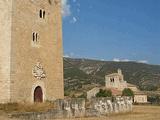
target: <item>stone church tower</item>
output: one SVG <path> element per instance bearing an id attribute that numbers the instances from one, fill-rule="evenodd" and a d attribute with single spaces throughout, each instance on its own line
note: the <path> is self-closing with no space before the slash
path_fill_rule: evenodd
<path id="1" fill-rule="evenodd" d="M 64 97 L 63 78 L 62 40 L 61 11 L 61 7 L 60 0 L 0 0 L 0 63 L 0 103 L 15 102 L 28 102 L 32 103 L 35 102 L 50 101 Z"/>
<path id="2" fill-rule="evenodd" d="M 124 79 L 124 77 L 122 73 L 122 71 L 123 70 L 119 69 L 118 68 L 117 73 L 113 73 L 105 76 L 105 82 L 106 86 L 105 84 L 106 88 L 112 89 L 110 88 L 116 88 L 118 90 L 124 90 L 122 89 L 127 88 L 127 83 Z"/>

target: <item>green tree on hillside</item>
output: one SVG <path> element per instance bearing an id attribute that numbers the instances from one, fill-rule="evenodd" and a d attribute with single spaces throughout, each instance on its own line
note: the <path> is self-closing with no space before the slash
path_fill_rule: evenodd
<path id="1" fill-rule="evenodd" d="M 134 96 L 134 92 L 129 88 L 125 88 L 122 92 L 122 96 L 132 96 L 133 97 Z"/>
<path id="2" fill-rule="evenodd" d="M 106 90 L 100 89 L 98 93 L 97 92 L 96 97 L 112 97 L 112 93 L 111 90 Z"/>

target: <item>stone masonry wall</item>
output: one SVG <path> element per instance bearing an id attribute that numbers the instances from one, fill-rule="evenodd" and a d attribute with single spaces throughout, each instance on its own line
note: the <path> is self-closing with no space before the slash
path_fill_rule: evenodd
<path id="1" fill-rule="evenodd" d="M 12 12 L 12 0 L 0 0 L 0 32 L 0 96 L 0 103 L 5 103 L 10 101 L 10 60 L 11 42 L 11 30 Z"/>
<path id="2" fill-rule="evenodd" d="M 58 99 L 63 99 L 64 95 L 63 80 L 63 65 L 62 54 L 63 56 L 62 49 L 62 35 L 60 5 L 60 0 L 55 0 L 57 1 L 51 0 L 52 1 L 46 0 L 13 0 L 12 19 L 12 32 L 11 55 L 11 102 L 25 102 L 34 103 L 34 91 L 37 86 L 39 86 L 42 88 L 43 96 L 43 101 L 52 101 Z M 43 68 L 44 74 L 45 72 L 45 77 L 38 79 L 32 73 L 35 66 L 39 61 Z M 33 42 L 33 33 L 37 33 L 37 43 Z M 40 10 L 45 11 L 45 18 L 40 18 Z"/>
<path id="3" fill-rule="evenodd" d="M 92 117 L 98 117 L 103 116 L 114 113 L 120 113 L 131 112 L 132 110 L 132 98 L 128 97 L 117 97 L 112 100 L 111 98 L 96 98 L 92 99 L 89 103 L 89 106 L 86 105 L 86 103 L 85 99 L 79 99 L 61 100 L 57 100 L 53 103 L 56 105 L 56 109 L 50 110 L 47 112 L 35 113 L 37 112 L 26 113 L 22 113 L 14 114 L 10 115 L 10 117 L 15 118 L 19 118 L 23 120 L 42 120 L 46 119 L 69 118 L 73 118 Z"/>
<path id="4" fill-rule="evenodd" d="M 61 4 L 61 0 L 0 0 L 0 53 L 0 103 L 17 102 L 27 102 L 34 103 L 34 91 L 36 87 L 40 86 L 42 90 L 43 94 L 43 101 L 52 101 L 58 99 L 64 99 L 63 70 L 63 64 L 62 35 Z M 41 79 L 37 79 L 33 74 L 33 69 L 37 63 L 41 63 L 45 76 Z M 41 18 L 40 11 L 42 10 L 45 17 Z M 33 36 L 36 32 L 36 43 Z M 41 74 L 41 72 L 38 73 Z"/>

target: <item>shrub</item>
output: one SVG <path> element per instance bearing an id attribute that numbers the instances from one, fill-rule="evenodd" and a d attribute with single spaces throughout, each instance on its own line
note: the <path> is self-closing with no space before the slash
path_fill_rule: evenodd
<path id="1" fill-rule="evenodd" d="M 100 89 L 98 93 L 97 92 L 96 97 L 112 97 L 112 93 L 111 90 L 106 90 Z"/>
<path id="2" fill-rule="evenodd" d="M 69 96 L 70 94 L 70 92 L 66 90 L 65 92 L 64 90 L 64 96 Z"/>
<path id="3" fill-rule="evenodd" d="M 122 96 L 132 96 L 133 97 L 134 96 L 134 92 L 129 88 L 125 88 L 122 92 Z"/>

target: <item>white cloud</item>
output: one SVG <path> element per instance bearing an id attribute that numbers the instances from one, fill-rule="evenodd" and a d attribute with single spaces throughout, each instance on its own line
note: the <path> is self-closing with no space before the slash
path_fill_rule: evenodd
<path id="1" fill-rule="evenodd" d="M 61 11 L 62 15 L 64 18 L 70 16 L 69 20 L 70 18 L 69 22 L 72 23 L 76 23 L 78 19 L 77 20 L 78 17 L 74 15 L 73 14 L 70 3 L 69 4 L 69 0 L 63 0 L 61 1 L 62 3 L 62 10 Z M 73 0 L 72 1 L 74 4 L 71 5 L 78 7 L 76 9 L 77 14 L 78 13 L 80 12 L 80 5 L 77 0 Z M 74 14 L 76 14 L 75 11 Z"/>
<path id="2" fill-rule="evenodd" d="M 61 1 L 62 3 L 62 8 L 61 12 L 63 17 L 70 16 L 71 15 L 71 11 L 70 6 L 68 2 L 68 0 L 63 0 Z"/>
<path id="3" fill-rule="evenodd" d="M 147 64 L 149 62 L 146 60 L 134 60 L 124 59 L 114 58 L 113 61 L 116 62 L 128 62 L 133 61 L 139 63 L 143 63 Z"/>
<path id="4" fill-rule="evenodd" d="M 123 62 L 128 62 L 132 60 L 126 59 L 122 59 Z"/>
<path id="5" fill-rule="evenodd" d="M 113 61 L 118 62 L 127 62 L 132 61 L 128 59 L 124 59 L 114 58 Z"/>
<path id="6" fill-rule="evenodd" d="M 65 54 L 62 56 L 67 58 L 71 58 L 75 57 L 75 55 L 72 51 L 71 53 Z"/>
<path id="7" fill-rule="evenodd" d="M 71 23 L 76 23 L 77 22 L 77 18 L 75 17 L 73 17 L 70 22 Z"/>
<path id="8" fill-rule="evenodd" d="M 68 58 L 70 57 L 68 54 L 66 54 L 64 55 L 62 56 Z"/>
<path id="9" fill-rule="evenodd" d="M 140 60 L 136 62 L 140 63 L 148 63 L 148 61 L 146 60 Z"/>
<path id="10" fill-rule="evenodd" d="M 105 61 L 105 59 L 100 59 L 101 61 Z"/>
<path id="11" fill-rule="evenodd" d="M 120 59 L 118 58 L 114 58 L 113 61 L 116 62 L 120 62 Z"/>

